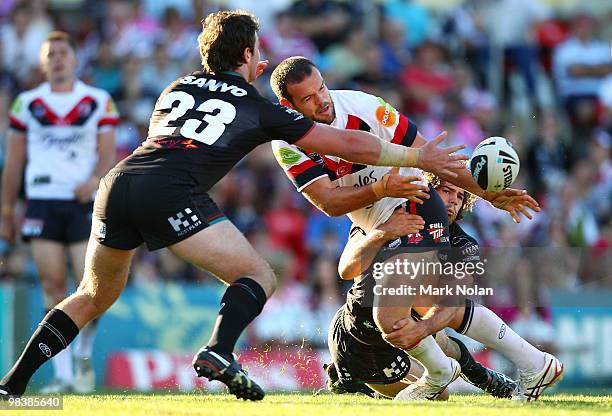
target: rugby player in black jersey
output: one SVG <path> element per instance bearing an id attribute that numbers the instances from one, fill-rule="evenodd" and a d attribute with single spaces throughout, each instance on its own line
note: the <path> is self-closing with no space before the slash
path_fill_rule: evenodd
<path id="1" fill-rule="evenodd" d="M 343 279 L 355 279 L 353 286 L 347 295 L 347 302 L 337 313 L 330 327 L 328 342 L 334 365 L 326 367 L 334 390 L 369 392 L 364 384 L 384 395 L 402 399 L 402 393 L 407 385 L 405 381 L 411 366 L 408 355 L 400 348 L 407 348 L 421 338 L 438 332 L 436 340 L 445 352 L 460 362 L 463 379 L 495 396 L 527 401 L 537 400 L 543 391 L 558 381 L 563 371 L 563 364 L 550 354 L 540 351 L 523 339 L 490 310 L 467 299 L 464 307 L 430 307 L 424 302 L 413 308 L 413 316 L 396 323 L 394 332 L 383 335 L 373 323 L 372 308 L 372 292 L 375 281 L 369 268 L 377 251 L 406 232 L 413 231 L 408 214 L 398 209 L 389 221 L 367 235 L 357 229 L 351 230 L 351 240 L 340 260 L 339 273 Z M 429 174 L 429 183 L 435 188 L 447 208 L 451 248 L 446 261 L 467 263 L 480 261 L 480 249 L 477 241 L 463 230 L 457 222 L 473 205 L 475 197 L 460 188 Z M 486 368 L 475 362 L 462 342 L 439 331 L 445 327 L 449 327 L 498 351 L 513 361 L 519 370 L 519 381 L 515 383 L 502 374 Z M 411 374 L 418 377 L 422 371 L 418 366 Z"/>
<path id="2" fill-rule="evenodd" d="M 466 157 L 454 154 L 461 146 L 443 149 L 437 147 L 443 136 L 418 149 L 410 149 L 381 141 L 375 136 L 365 132 L 340 130 L 313 122 L 294 111 L 266 100 L 250 85 L 268 64 L 259 60 L 258 22 L 254 16 L 244 11 L 211 13 L 205 20 L 198 41 L 204 70 L 175 80 L 160 95 L 151 118 L 147 140 L 131 155 L 122 161 L 102 179 L 96 199 L 83 279 L 76 292 L 59 304 L 45 316 L 12 369 L 0 381 L 0 399 L 23 394 L 32 375 L 39 367 L 71 343 L 84 326 L 109 308 L 123 291 L 134 250 L 144 243 L 151 250 L 167 247 L 181 258 L 212 273 L 229 285 L 222 299 L 221 307 L 210 341 L 196 355 L 193 362 L 196 374 L 226 383 L 232 394 L 244 399 L 259 400 L 265 396 L 263 390 L 245 374 L 233 356 L 234 345 L 245 328 L 261 311 L 267 299 L 275 289 L 276 281 L 273 271 L 217 207 L 206 192 L 255 146 L 277 139 L 282 139 L 325 154 L 331 154 L 359 163 L 388 166 L 415 166 L 428 171 L 451 174 Z"/>

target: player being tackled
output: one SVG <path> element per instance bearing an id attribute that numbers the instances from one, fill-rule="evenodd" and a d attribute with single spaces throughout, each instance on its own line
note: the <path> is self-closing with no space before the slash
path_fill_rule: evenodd
<path id="1" fill-rule="evenodd" d="M 469 353 L 463 344 L 454 338 L 450 337 L 457 345 L 463 357 L 459 359 L 462 370 L 462 378 L 496 397 L 510 397 L 514 400 L 529 401 L 537 400 L 544 391 L 560 380 L 563 372 L 563 364 L 553 355 L 539 350 L 523 339 L 489 309 L 466 298 L 464 307 L 415 306 L 413 310 L 419 315 L 416 321 L 410 316 L 394 324 L 395 331 L 381 335 L 385 340 L 396 347 L 404 348 L 413 344 L 423 337 L 449 326 L 464 335 L 476 340 L 508 357 L 518 367 L 519 379 L 517 383 L 511 382 L 503 375 L 488 369 L 481 368 L 476 362 L 462 359 Z M 445 261 L 467 263 L 480 261 L 480 252 L 477 241 L 463 230 L 458 223 L 464 212 L 472 208 L 474 196 L 434 175 L 427 175 L 430 183 L 444 202 L 448 213 L 451 250 L 447 252 Z M 396 234 L 377 236 L 374 232 L 361 238 L 351 238 L 342 256 L 339 268 L 339 272 L 344 279 L 358 279 L 354 286 L 370 278 L 371 271 L 370 267 L 374 259 L 374 252 L 383 247 L 395 238 Z M 396 399 L 405 400 L 420 399 L 424 397 L 423 391 L 429 389 L 422 379 L 397 393 Z M 388 232 L 393 218 L 378 228 Z M 347 301 L 351 302 L 351 294 L 360 293 L 351 289 Z M 505 334 L 501 337 L 497 336 L 503 327 Z M 359 310 L 354 306 L 347 308 L 352 311 Z M 428 300 L 433 304 L 440 300 Z"/>
<path id="2" fill-rule="evenodd" d="M 396 260 L 413 264 L 437 262 L 438 253 L 449 247 L 448 220 L 445 207 L 439 196 L 430 190 L 423 178 L 421 170 L 432 172 L 429 167 L 419 166 L 420 169 L 403 169 L 399 172 L 366 164 L 350 162 L 299 144 L 295 145 L 279 140 L 272 143 L 277 161 L 298 190 L 319 209 L 329 215 L 346 215 L 367 234 L 388 219 L 398 208 L 421 217 L 423 231 L 402 235 L 384 249 L 384 266 L 392 265 Z M 387 143 L 398 144 L 407 148 L 420 149 L 445 138 L 445 132 L 429 143 L 419 132 L 416 125 L 382 99 L 359 91 L 339 90 L 329 91 L 316 65 L 302 57 L 291 57 L 280 63 L 272 74 L 271 85 L 280 103 L 292 107 L 308 118 L 348 130 L 371 131 Z M 427 369 L 420 380 L 425 388 L 420 389 L 423 398 L 436 396 L 458 376 L 460 368 L 456 360 L 445 355 L 430 333 L 413 339 L 412 344 L 400 346 Z M 538 203 L 521 190 L 508 189 L 495 193 L 483 191 L 462 164 L 451 172 L 442 172 L 440 176 L 485 199 L 495 206 L 508 211 L 518 223 L 522 214 L 531 218 L 528 208 L 539 212 Z M 397 322 L 410 315 L 415 297 L 411 294 L 397 298 L 394 304 L 384 304 L 389 300 L 380 293 L 375 293 L 372 301 L 373 321 L 368 324 L 378 327 L 384 334 L 392 333 Z M 380 286 L 387 291 L 438 279 L 437 273 L 420 270 L 414 276 L 400 275 L 384 275 Z M 406 326 L 409 332 L 413 326 Z"/>
<path id="3" fill-rule="evenodd" d="M 446 392 L 422 393 L 428 386 L 418 381 L 424 371 L 414 359 L 392 378 L 384 379 L 387 368 L 393 368 L 394 359 L 405 357 L 404 351 L 383 341 L 381 331 L 368 323 L 373 322 L 371 299 L 367 298 L 376 283 L 371 268 L 362 273 L 359 269 L 370 263 L 369 256 L 400 236 L 419 231 L 418 227 L 411 226 L 410 215 L 398 209 L 388 221 L 377 227 L 369 237 L 363 234 L 360 229 L 354 228 L 339 267 L 339 271 L 344 279 L 354 279 L 353 286 L 347 295 L 347 303 L 339 310 L 330 327 L 329 346 L 334 363 L 325 367 L 330 379 L 329 384 L 331 392 L 362 392 L 375 397 L 374 390 L 384 396 L 413 400 L 423 398 L 447 398 Z M 510 398 L 518 385 L 503 374 L 487 368 L 476 362 L 465 345 L 458 339 L 440 332 L 436 334 L 436 341 L 444 353 L 458 361 L 461 367 L 461 378 L 497 398 Z M 451 246 L 457 248 L 456 252 L 465 252 L 466 256 L 454 261 L 473 261 L 477 251 L 472 249 L 473 240 L 466 235 L 454 222 L 457 212 L 449 207 L 448 212 L 451 228 Z M 466 208 L 472 206 L 474 197 L 463 199 L 468 193 L 455 187 L 458 198 Z M 416 307 L 412 312 L 418 320 L 417 310 L 426 315 L 428 308 Z M 370 367 L 356 363 L 362 357 L 367 357 Z M 441 198 L 446 202 L 449 196 L 445 187 Z M 358 339 L 360 343 L 352 342 L 352 338 Z"/>

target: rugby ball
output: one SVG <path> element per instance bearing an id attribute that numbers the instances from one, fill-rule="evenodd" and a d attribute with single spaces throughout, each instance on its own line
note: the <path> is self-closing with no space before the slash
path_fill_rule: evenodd
<path id="1" fill-rule="evenodd" d="M 494 192 L 500 191 L 512 185 L 518 175 L 520 167 L 520 161 L 518 156 L 511 143 L 506 139 L 502 137 L 490 137 L 479 143 L 473 152 L 469 161 L 469 165 L 471 173 L 474 179 L 483 190 Z"/>

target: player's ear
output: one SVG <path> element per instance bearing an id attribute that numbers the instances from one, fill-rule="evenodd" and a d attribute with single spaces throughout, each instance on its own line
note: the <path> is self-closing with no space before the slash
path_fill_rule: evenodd
<path id="1" fill-rule="evenodd" d="M 252 49 L 248 47 L 244 49 L 243 54 L 243 62 L 247 64 L 249 63 L 252 58 L 253 54 Z"/>

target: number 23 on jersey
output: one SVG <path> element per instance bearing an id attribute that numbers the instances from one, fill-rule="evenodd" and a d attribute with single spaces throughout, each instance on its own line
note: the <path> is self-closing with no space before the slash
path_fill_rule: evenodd
<path id="1" fill-rule="evenodd" d="M 231 123 L 236 117 L 236 110 L 233 104 L 217 99 L 208 99 L 200 104 L 195 110 L 202 113 L 202 117 L 198 118 L 190 118 L 185 120 L 179 131 L 182 136 L 186 138 L 196 140 L 205 144 L 210 145 L 214 144 L 221 136 L 224 132 L 227 125 Z M 194 97 L 189 93 L 182 91 L 172 91 L 163 97 L 158 108 L 160 110 L 171 110 L 157 125 L 154 130 L 152 136 L 168 136 L 173 135 L 179 126 L 173 125 L 175 121 L 182 117 L 190 110 L 194 109 L 196 103 Z M 201 128 L 204 123 L 206 123 L 205 128 Z M 217 110 L 216 114 L 212 114 Z"/>

